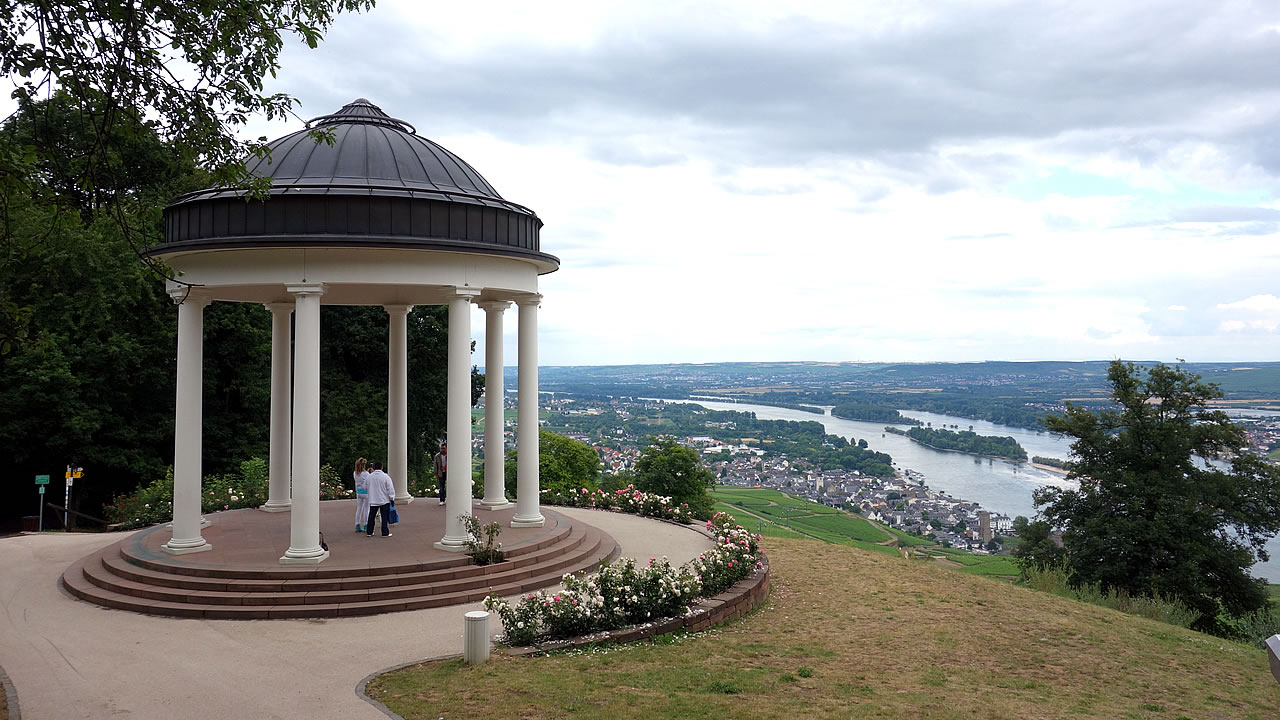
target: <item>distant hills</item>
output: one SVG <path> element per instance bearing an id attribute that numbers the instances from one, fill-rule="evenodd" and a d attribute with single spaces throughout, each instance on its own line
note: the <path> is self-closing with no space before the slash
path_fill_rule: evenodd
<path id="1" fill-rule="evenodd" d="M 692 364 L 601 366 L 549 366 L 540 368 L 540 383 L 542 390 L 615 395 L 647 394 L 656 397 L 686 397 L 691 394 L 718 394 L 740 398 L 744 396 L 781 401 L 839 399 L 840 395 L 864 392 L 971 392 L 991 396 L 1005 394 L 1053 399 L 1103 397 L 1107 395 L 1106 373 L 1109 361 L 1047 361 L 1025 362 L 994 361 L 966 363 L 906 363 L 748 362 Z M 1253 400 L 1280 401 L 1280 362 L 1268 363 L 1186 363 L 1182 366 L 1220 385 L 1229 400 L 1242 401 Z M 1151 365 L 1155 361 L 1133 361 L 1140 365 Z M 514 380 L 515 368 L 505 369 Z"/>

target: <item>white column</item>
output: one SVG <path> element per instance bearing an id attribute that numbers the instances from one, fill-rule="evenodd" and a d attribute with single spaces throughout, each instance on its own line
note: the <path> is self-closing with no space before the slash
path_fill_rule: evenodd
<path id="1" fill-rule="evenodd" d="M 537 294 L 518 298 L 518 369 L 517 488 L 516 511 L 511 522 L 511 527 L 543 527 L 545 518 L 540 514 L 538 397 L 537 310 L 542 296 Z"/>
<path id="2" fill-rule="evenodd" d="M 202 392 L 203 310 L 210 301 L 191 292 L 187 288 L 171 293 L 178 306 L 178 331 L 175 424 L 174 486 L 172 536 L 162 547 L 164 551 L 177 555 L 211 550 L 212 546 L 206 542 L 201 533 L 202 453 Z"/>
<path id="3" fill-rule="evenodd" d="M 319 545 L 319 431 L 320 409 L 319 401 L 320 300 L 325 288 L 323 284 L 288 285 L 286 289 L 295 297 L 295 336 L 292 471 L 293 501 L 290 521 L 290 547 L 280 559 L 281 564 L 319 564 L 330 554 Z"/>
<path id="4" fill-rule="evenodd" d="M 445 535 L 433 547 L 450 551 L 464 551 L 467 538 L 466 530 L 459 516 L 472 514 L 471 475 L 471 394 L 470 365 L 471 336 L 470 327 L 470 300 L 481 292 L 471 288 L 456 288 L 448 303 L 448 383 L 446 439 L 448 444 L 447 467 L 447 490 Z"/>
<path id="5" fill-rule="evenodd" d="M 269 486 L 268 501 L 258 509 L 269 512 L 286 512 L 291 508 L 290 489 L 291 435 L 291 317 L 294 307 L 293 303 L 268 303 L 264 306 L 272 313 L 271 390 L 270 411 Z"/>
<path id="6" fill-rule="evenodd" d="M 484 495 L 480 506 L 489 509 L 502 509 L 512 506 L 505 495 L 504 460 L 504 393 L 503 370 L 503 313 L 511 304 L 505 300 L 479 303 L 486 313 L 486 341 L 485 436 Z"/>
<path id="7" fill-rule="evenodd" d="M 389 315 L 388 400 L 387 472 L 392 478 L 395 489 L 395 502 L 407 504 L 414 500 L 407 490 L 408 449 L 407 444 L 407 316 L 413 305 L 388 305 L 383 307 Z"/>

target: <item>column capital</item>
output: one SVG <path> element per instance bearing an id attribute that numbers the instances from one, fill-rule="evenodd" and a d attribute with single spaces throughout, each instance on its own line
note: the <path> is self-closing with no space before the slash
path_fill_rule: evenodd
<path id="1" fill-rule="evenodd" d="M 514 301 L 518 306 L 539 305 L 544 297 L 540 294 L 534 293 L 517 296 Z"/>
<path id="2" fill-rule="evenodd" d="M 286 291 L 292 295 L 299 296 L 309 296 L 313 295 L 318 296 L 323 295 L 327 289 L 325 283 L 301 283 L 297 284 L 290 284 L 286 285 Z"/>
<path id="3" fill-rule="evenodd" d="M 175 304 L 182 305 L 184 304 L 201 308 L 208 306 L 212 301 L 212 299 L 191 287 L 185 286 L 169 290 L 169 294 Z"/>
<path id="4" fill-rule="evenodd" d="M 455 286 L 447 292 L 449 299 L 465 298 L 472 302 L 484 291 L 480 288 L 460 286 Z"/>
<path id="5" fill-rule="evenodd" d="M 406 315 L 411 312 L 414 306 L 411 304 L 388 304 L 381 307 L 390 315 L 400 314 L 401 315 Z"/>
<path id="6" fill-rule="evenodd" d="M 501 312 L 506 310 L 511 305 L 511 301 L 501 300 L 488 300 L 475 303 L 480 307 L 486 311 L 496 311 Z"/>
<path id="7" fill-rule="evenodd" d="M 264 307 L 273 313 L 292 313 L 295 308 L 295 304 L 290 302 L 270 302 L 262 304 Z"/>

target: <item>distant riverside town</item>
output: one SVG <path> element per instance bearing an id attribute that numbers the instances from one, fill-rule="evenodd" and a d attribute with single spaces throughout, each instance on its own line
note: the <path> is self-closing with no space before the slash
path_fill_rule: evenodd
<path id="1" fill-rule="evenodd" d="M 1012 534 L 1013 520 L 1006 515 L 985 511 L 979 504 L 928 489 L 924 475 L 909 469 L 894 468 L 889 456 L 867 449 L 866 442 L 848 443 L 842 438 L 827 434 L 820 423 L 756 419 L 752 413 L 711 411 L 689 404 L 625 398 L 578 399 L 559 396 L 543 402 L 541 427 L 590 445 L 600 454 L 604 474 L 630 473 L 645 446 L 656 436 L 668 436 L 699 452 L 722 486 L 769 488 L 833 507 L 842 507 L 900 531 L 932 537 L 938 544 L 979 553 L 995 552 L 998 536 Z M 508 448 L 514 447 L 514 424 L 508 419 L 504 433 Z M 483 454 L 482 433 L 475 433 L 476 454 Z"/>

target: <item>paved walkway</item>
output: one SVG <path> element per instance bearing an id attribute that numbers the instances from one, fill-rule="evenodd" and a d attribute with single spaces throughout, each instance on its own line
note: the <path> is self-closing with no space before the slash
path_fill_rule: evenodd
<path id="1" fill-rule="evenodd" d="M 120 539 L 120 534 L 69 535 L 49 533 L 0 539 L 0 663 L 17 689 L 23 720 L 130 717 L 139 719 L 330 718 L 377 720 L 386 716 L 354 694 L 357 684 L 367 675 L 400 664 L 462 652 L 463 613 L 480 605 L 423 610 L 368 617 L 286 621 L 222 621 L 154 617 L 107 609 L 76 600 L 57 588 L 57 578 L 74 561 Z M 601 527 L 618 541 L 623 555 L 641 559 L 666 555 L 677 565 L 711 546 L 710 540 L 695 530 L 633 516 L 556 507 L 557 511 Z M 501 630 L 495 617 L 490 630 Z"/>

